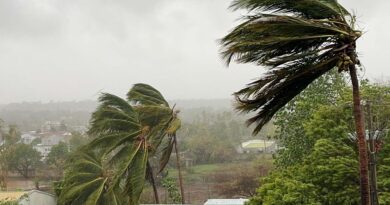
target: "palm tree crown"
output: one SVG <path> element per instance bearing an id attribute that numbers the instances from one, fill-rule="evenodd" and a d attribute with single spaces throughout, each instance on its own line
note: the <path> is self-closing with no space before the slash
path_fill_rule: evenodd
<path id="1" fill-rule="evenodd" d="M 149 158 L 158 154 L 159 148 L 163 141 L 167 141 L 166 137 L 171 131 L 175 132 L 179 127 L 175 126 L 175 121 L 173 111 L 169 106 L 168 102 L 164 99 L 160 92 L 148 85 L 144 84 L 135 84 L 127 94 L 127 99 L 123 99 L 117 96 L 107 93 L 103 93 L 99 99 L 100 105 L 92 115 L 91 124 L 89 134 L 96 137 L 88 146 L 91 150 L 95 150 L 105 157 L 107 162 L 111 167 L 115 167 L 115 176 L 112 180 L 111 187 L 113 188 L 121 186 L 124 194 L 128 197 L 130 204 L 138 204 L 144 186 L 145 180 L 149 180 L 152 184 L 155 192 L 156 203 L 158 203 L 158 196 L 150 163 Z M 163 153 L 162 161 L 166 158 Z"/>
<path id="2" fill-rule="evenodd" d="M 248 124 L 256 123 L 254 134 L 258 133 L 263 125 L 270 120 L 275 113 L 316 79 L 338 65 L 339 71 L 348 70 L 350 65 L 359 64 L 355 50 L 355 41 L 360 37 L 361 32 L 354 29 L 354 17 L 335 0 L 235 0 L 231 6 L 234 9 L 246 9 L 250 12 L 244 17 L 245 21 L 239 25 L 221 40 L 222 48 L 222 55 L 228 64 L 234 60 L 240 63 L 254 63 L 268 68 L 266 75 L 248 85 L 243 89 L 235 93 L 238 104 L 237 109 L 244 112 L 257 111 L 256 115 L 248 120 Z"/>

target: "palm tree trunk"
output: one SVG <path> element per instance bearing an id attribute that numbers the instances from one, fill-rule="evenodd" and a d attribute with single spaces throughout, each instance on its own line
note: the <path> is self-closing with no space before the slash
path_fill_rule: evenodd
<path id="1" fill-rule="evenodd" d="M 159 197 L 156 185 L 154 178 L 153 171 L 149 161 L 147 161 L 147 165 L 150 172 L 150 182 L 153 188 L 154 195 L 155 201 L 156 204 L 160 204 L 159 199 Z"/>
<path id="2" fill-rule="evenodd" d="M 353 95 L 353 111 L 354 117 L 357 136 L 358 142 L 359 157 L 360 179 L 361 203 L 363 205 L 370 205 L 368 171 L 368 157 L 366 139 L 365 134 L 364 115 L 361 106 L 360 101 L 360 97 L 359 84 L 356 72 L 356 68 L 354 65 L 350 67 L 350 74 L 352 83 Z"/>
<path id="3" fill-rule="evenodd" d="M 174 140 L 174 144 L 176 156 L 176 161 L 179 177 L 179 181 L 181 196 L 181 200 L 182 204 L 185 204 L 185 198 L 183 184 L 181 169 L 179 155 L 177 145 L 176 134 L 173 136 Z"/>

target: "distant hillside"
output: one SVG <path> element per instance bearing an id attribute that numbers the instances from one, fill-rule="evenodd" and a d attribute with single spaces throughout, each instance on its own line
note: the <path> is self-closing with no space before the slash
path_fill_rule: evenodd
<path id="1" fill-rule="evenodd" d="M 0 119 L 2 119 L 8 124 L 17 124 L 22 131 L 39 129 L 42 124 L 47 121 L 63 121 L 69 125 L 87 125 L 89 121 L 91 113 L 94 111 L 97 106 L 97 102 L 95 101 L 89 100 L 87 101 L 57 102 L 42 103 L 40 102 L 33 102 L 13 103 L 4 105 L 0 105 Z M 173 105 L 175 103 L 177 108 L 181 110 L 180 114 L 183 121 L 191 122 L 197 115 L 203 112 L 218 112 L 233 111 L 232 105 L 232 101 L 228 99 L 198 99 L 196 100 L 173 100 L 169 102 Z"/>

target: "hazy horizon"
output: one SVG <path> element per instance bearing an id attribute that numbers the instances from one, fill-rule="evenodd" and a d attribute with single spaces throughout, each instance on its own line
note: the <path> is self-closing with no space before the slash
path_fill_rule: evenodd
<path id="1" fill-rule="evenodd" d="M 150 84 L 160 90 L 166 98 L 171 100 L 212 99 L 232 99 L 231 94 L 243 87 L 252 80 L 258 78 L 264 70 L 256 66 L 231 64 L 230 68 L 226 68 L 218 53 L 219 46 L 217 40 L 222 37 L 237 24 L 241 12 L 233 12 L 227 8 L 231 1 L 221 0 L 180 0 L 112 1 L 98 0 L 94 1 L 82 0 L 33 0 L 29 1 L 15 0 L 2 0 L 0 4 L 0 86 L 0 104 L 24 102 L 53 102 L 97 100 L 99 92 L 109 92 L 123 97 L 133 84 L 141 82 Z M 364 68 L 361 75 L 370 79 L 390 79 L 390 70 L 381 66 L 387 64 L 387 52 L 390 42 L 386 37 L 390 30 L 383 22 L 390 17 L 386 9 L 390 7 L 390 1 L 379 0 L 374 3 L 365 1 L 342 0 L 341 3 L 349 10 L 357 11 L 358 23 L 365 33 L 358 43 L 358 49 Z"/>

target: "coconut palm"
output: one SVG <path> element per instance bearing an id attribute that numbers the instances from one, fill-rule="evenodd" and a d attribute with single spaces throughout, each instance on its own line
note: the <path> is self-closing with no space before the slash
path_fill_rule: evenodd
<path id="1" fill-rule="evenodd" d="M 244 112 L 257 112 L 254 116 L 248 119 L 248 124 L 255 124 L 254 134 L 258 133 L 264 124 L 268 122 L 277 111 L 297 95 L 316 79 L 334 68 L 338 68 L 339 72 L 348 72 L 351 78 L 353 90 L 353 111 L 358 139 L 360 168 L 361 200 L 364 205 L 369 203 L 368 175 L 367 162 L 367 151 L 364 130 L 363 114 L 361 110 L 359 88 L 357 73 L 357 65 L 360 65 L 356 51 L 356 42 L 362 33 L 355 29 L 355 18 L 335 0 L 234 0 L 231 6 L 234 9 L 245 9 L 249 11 L 242 22 L 221 40 L 223 57 L 228 65 L 232 60 L 241 63 L 253 63 L 270 69 L 264 76 L 252 82 L 235 94 L 237 101 L 237 110 Z"/>
<path id="2" fill-rule="evenodd" d="M 159 146 L 163 141 L 172 120 L 172 112 L 167 103 L 159 92 L 150 86 L 143 84 L 137 84 L 129 91 L 127 100 L 111 94 L 103 93 L 99 100 L 101 104 L 93 114 L 89 134 L 97 137 L 88 146 L 98 150 L 107 158 L 108 162 L 111 166 L 116 167 L 113 183 L 113 187 L 123 184 L 125 193 L 129 198 L 130 204 L 138 204 L 139 198 L 144 186 L 145 179 L 149 180 L 153 187 L 156 203 L 159 203 L 157 190 L 155 184 L 151 165 L 149 161 L 150 157 L 156 156 Z"/>
<path id="3" fill-rule="evenodd" d="M 83 150 L 74 154 L 68 162 L 68 167 L 65 171 L 65 175 L 58 201 L 60 205 L 82 204 L 95 205 L 107 205 L 105 204 L 115 205 L 126 204 L 125 201 L 126 197 L 121 194 L 120 187 L 118 186 L 114 188 L 111 187 L 112 175 L 112 171 L 106 167 L 104 161 L 93 152 Z"/>
<path id="4" fill-rule="evenodd" d="M 166 113 L 166 110 L 170 112 L 170 116 L 158 114 L 158 118 L 163 118 L 169 121 L 168 123 L 163 125 L 161 128 L 168 137 L 164 138 L 164 142 L 162 146 L 162 152 L 160 160 L 160 164 L 159 173 L 163 171 L 169 161 L 173 148 L 175 149 L 176 159 L 176 165 L 178 170 L 179 178 L 179 182 L 181 194 L 181 200 L 182 204 L 185 204 L 184 191 L 182 175 L 180 163 L 180 159 L 177 142 L 176 132 L 181 126 L 181 122 L 178 116 L 179 110 L 174 110 L 174 106 L 170 108 L 169 104 L 164 98 L 159 91 L 152 87 L 148 85 L 144 84 L 136 84 L 127 94 L 128 99 L 139 111 L 139 113 L 151 113 L 146 110 L 155 110 L 155 113 Z M 156 117 L 156 114 L 151 114 L 150 117 Z M 156 110 L 161 110 L 160 112 L 156 112 Z"/>

